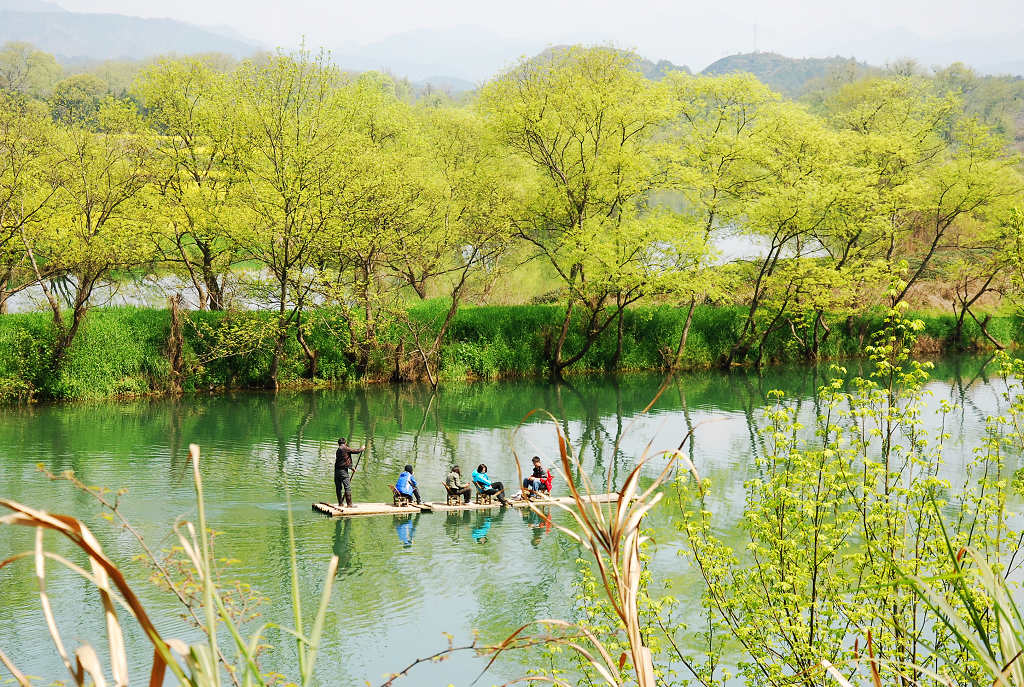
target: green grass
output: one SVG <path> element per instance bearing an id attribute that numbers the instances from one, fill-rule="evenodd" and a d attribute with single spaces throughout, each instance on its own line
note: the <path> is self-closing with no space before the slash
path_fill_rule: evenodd
<path id="1" fill-rule="evenodd" d="M 95 308 L 87 316 L 80 333 L 58 370 L 50 364 L 55 337 L 48 313 L 0 315 L 0 400 L 50 399 L 71 400 L 164 393 L 172 387 L 167 351 L 171 315 L 165 310 L 137 308 Z M 442 344 L 440 377 L 445 380 L 482 379 L 545 374 L 565 310 L 554 305 L 516 305 L 512 306 L 468 306 L 461 308 Z M 185 391 L 269 386 L 273 348 L 273 312 L 192 312 L 184 329 L 186 371 L 182 381 Z M 349 342 L 348 327 L 338 310 L 322 309 L 306 315 L 306 339 L 318 353 L 317 379 L 306 379 L 307 363 L 293 333 L 288 338 L 279 376 L 284 385 L 299 386 L 388 379 L 394 367 L 394 353 L 402 328 L 384 332 L 382 345 L 372 351 L 361 372 Z M 685 311 L 669 305 L 627 309 L 623 324 L 623 351 L 618 367 L 614 368 L 615 328 L 613 324 L 570 372 L 658 369 L 676 345 L 685 320 Z M 684 368 L 710 367 L 727 355 L 738 334 L 745 312 L 740 306 L 697 307 L 682 363 Z M 851 322 L 831 322 L 832 333 L 820 350 L 825 359 L 859 356 L 862 343 L 881 324 L 883 313 L 870 312 Z M 967 321 L 960 344 L 953 341 L 955 322 L 949 315 L 925 314 L 925 334 L 943 350 L 990 347 L 975 322 Z M 800 355 L 787 328 L 767 337 L 763 363 L 797 361 Z M 1024 324 L 1019 317 L 999 316 L 990 319 L 987 329 L 1005 345 L 1024 341 Z M 439 299 L 412 305 L 409 315 L 423 323 L 439 323 L 448 304 Z M 575 314 L 565 348 L 569 355 L 584 345 L 582 317 Z M 252 343 L 225 352 L 225 345 L 238 338 L 238 332 L 247 332 Z"/>

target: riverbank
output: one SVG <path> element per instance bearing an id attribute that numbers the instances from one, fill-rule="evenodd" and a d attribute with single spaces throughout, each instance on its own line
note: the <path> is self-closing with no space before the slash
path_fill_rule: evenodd
<path id="1" fill-rule="evenodd" d="M 266 388 L 271 382 L 273 312 L 183 312 L 178 370 L 172 364 L 172 318 L 169 310 L 133 308 L 96 308 L 88 313 L 78 337 L 57 369 L 51 363 L 55 337 L 48 312 L 0 315 L 0 400 L 11 402 L 39 400 L 83 400 L 171 393 L 179 387 L 184 392 Z M 468 306 L 461 308 L 443 342 L 440 354 L 440 378 L 446 380 L 528 377 L 546 374 L 564 314 L 561 306 L 523 305 L 519 306 Z M 378 338 L 382 343 L 359 356 L 351 344 L 348 326 L 339 311 L 323 309 L 310 312 L 304 321 L 304 337 L 317 359 L 315 375 L 293 332 L 288 339 L 279 377 L 285 387 L 299 388 L 391 380 L 403 361 L 415 358 L 398 325 Z M 668 306 L 630 308 L 622 320 L 622 354 L 616 362 L 617 331 L 610 326 L 568 374 L 661 369 L 674 353 L 686 320 L 686 311 Z M 679 368 L 696 369 L 712 367 L 726 356 L 736 340 L 746 312 L 739 306 L 701 306 L 696 309 Z M 952 315 L 916 314 L 926 324 L 918 343 L 921 353 L 938 354 L 994 347 L 974 321 L 965 322 L 959 341 L 955 339 L 956 324 Z M 819 346 L 819 359 L 856 358 L 882 321 L 882 311 L 830 323 L 831 332 Z M 779 330 L 765 340 L 762 363 L 795 362 L 804 357 L 790 330 Z M 1024 341 L 1024 319 L 993 315 L 986 323 L 988 334 L 1008 348 Z M 446 304 L 430 301 L 410 309 L 410 320 L 428 330 Z M 570 354 L 583 346 L 582 321 L 571 325 L 565 348 Z M 749 356 L 738 362 L 753 363 Z"/>

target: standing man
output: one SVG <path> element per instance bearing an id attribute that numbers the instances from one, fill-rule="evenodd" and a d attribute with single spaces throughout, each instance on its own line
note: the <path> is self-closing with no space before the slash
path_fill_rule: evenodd
<path id="1" fill-rule="evenodd" d="M 339 438 L 334 469 L 334 478 L 339 508 L 344 505 L 352 508 L 351 485 L 351 476 L 354 471 L 353 466 L 352 455 L 363 452 L 366 446 L 356 449 L 348 446 L 345 438 Z"/>

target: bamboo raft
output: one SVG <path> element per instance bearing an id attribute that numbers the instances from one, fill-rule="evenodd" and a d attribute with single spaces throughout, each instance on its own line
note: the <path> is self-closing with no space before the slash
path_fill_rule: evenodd
<path id="1" fill-rule="evenodd" d="M 412 514 L 424 512 L 441 512 L 487 510 L 499 508 L 501 504 L 495 498 L 489 503 L 480 504 L 473 502 L 467 504 L 449 505 L 443 502 L 435 502 L 398 506 L 386 503 L 360 503 L 350 507 L 340 507 L 324 502 L 318 502 L 311 505 L 313 511 L 332 517 L 348 517 L 355 516 Z M 509 506 L 515 508 L 524 508 L 531 504 L 538 507 L 557 505 L 571 505 L 575 500 L 570 496 L 553 498 L 545 497 L 536 497 L 528 501 L 524 499 L 509 500 Z M 612 503 L 618 500 L 618 493 L 607 493 L 583 497 L 585 501 L 593 503 Z"/>
<path id="2" fill-rule="evenodd" d="M 351 507 L 342 507 L 324 502 L 317 502 L 312 505 L 312 510 L 332 517 L 346 516 L 356 516 L 398 514 L 412 514 L 430 511 L 428 504 L 399 506 L 387 503 L 361 503 L 355 504 Z"/>

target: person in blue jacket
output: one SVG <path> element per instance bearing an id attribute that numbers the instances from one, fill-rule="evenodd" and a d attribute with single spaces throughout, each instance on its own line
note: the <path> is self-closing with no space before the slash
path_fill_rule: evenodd
<path id="1" fill-rule="evenodd" d="M 397 481 L 395 487 L 399 492 L 407 496 L 414 497 L 417 504 L 422 503 L 417 483 L 413 476 L 413 469 L 411 465 L 406 465 L 403 472 L 399 476 Z"/>
<path id="2" fill-rule="evenodd" d="M 501 481 L 496 481 L 492 482 L 487 472 L 487 466 L 481 463 L 476 470 L 472 472 L 471 479 L 482 494 L 495 495 L 501 504 L 507 506 L 509 503 L 504 494 L 504 487 Z"/>

